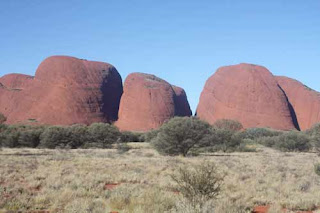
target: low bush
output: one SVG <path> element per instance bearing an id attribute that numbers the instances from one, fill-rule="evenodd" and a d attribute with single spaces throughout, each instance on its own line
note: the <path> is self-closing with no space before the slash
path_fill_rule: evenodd
<path id="1" fill-rule="evenodd" d="M 0 145 L 4 147 L 8 147 L 12 148 L 17 147 L 28 147 L 35 148 L 39 146 L 41 148 L 48 148 L 52 149 L 57 148 L 72 148 L 72 149 L 81 147 L 84 148 L 110 148 L 112 144 L 122 140 L 138 141 L 139 137 L 139 134 L 125 132 L 122 135 L 116 127 L 105 123 L 95 123 L 89 126 L 78 124 L 67 126 L 39 126 L 17 125 L 10 125 L 0 124 Z"/>
<path id="2" fill-rule="evenodd" d="M 310 138 L 305 134 L 301 132 L 293 131 L 289 131 L 291 132 L 288 132 L 276 137 L 278 140 L 274 146 L 276 148 L 282 151 L 291 151 L 295 152 L 300 151 L 309 151 L 311 147 L 310 140 Z"/>
<path id="3" fill-rule="evenodd" d="M 296 131 L 291 131 L 289 132 L 285 132 L 278 136 L 268 137 L 263 137 L 259 138 L 256 140 L 258 143 L 268 147 L 272 147 L 277 149 L 281 151 L 290 152 L 294 152 L 309 151 L 311 148 L 311 142 L 310 137 L 308 137 L 305 133 Z"/>
<path id="4" fill-rule="evenodd" d="M 211 140 L 212 142 L 211 146 L 213 146 L 214 150 L 217 151 L 230 152 L 237 151 L 240 149 L 238 149 L 242 143 L 242 139 L 239 134 L 234 132 L 234 131 L 226 129 L 215 129 L 213 136 Z"/>
<path id="5" fill-rule="evenodd" d="M 61 126 L 51 126 L 47 128 L 46 128 L 40 137 L 40 142 L 39 146 L 42 148 L 47 148 L 52 149 L 57 148 L 76 148 L 74 147 L 73 147 L 72 140 L 71 132 L 67 130 L 69 129 L 68 128 Z"/>
<path id="6" fill-rule="evenodd" d="M 267 147 L 274 147 L 277 142 L 279 141 L 279 137 L 277 136 L 265 136 L 258 138 L 255 140 L 257 143 Z"/>
<path id="7" fill-rule="evenodd" d="M 140 136 L 140 141 L 143 142 L 150 142 L 155 138 L 156 138 L 159 132 L 159 129 L 154 129 L 156 130 L 152 130 L 144 133 Z"/>
<path id="8" fill-rule="evenodd" d="M 317 152 L 320 153 L 320 123 L 319 123 L 317 124 L 316 124 L 311 128 L 305 131 L 305 134 L 309 136 L 311 141 L 311 143 Z"/>
<path id="9" fill-rule="evenodd" d="M 206 162 L 196 166 L 180 167 L 171 177 L 173 181 L 176 185 L 176 191 L 180 192 L 182 196 L 188 200 L 193 206 L 202 205 L 208 201 L 214 199 L 216 199 L 220 192 L 223 179 L 222 175 L 220 174 L 215 165 L 211 163 Z"/>
<path id="10" fill-rule="evenodd" d="M 249 128 L 241 132 L 241 137 L 244 139 L 250 139 L 255 140 L 264 137 L 271 137 L 278 136 L 284 133 L 283 131 L 275 130 L 267 128 Z"/>
<path id="11" fill-rule="evenodd" d="M 88 134 L 89 140 L 85 142 L 83 146 L 84 148 L 88 148 L 92 147 L 97 148 L 110 148 L 112 144 L 121 141 L 121 134 L 117 127 L 114 126 L 106 123 L 92 123 L 88 128 Z"/>
<path id="12" fill-rule="evenodd" d="M 217 120 L 213 125 L 214 127 L 218 129 L 222 129 L 232 131 L 234 132 L 239 131 L 243 129 L 243 127 L 241 123 L 235 120 L 225 119 L 219 119 L 221 120 Z"/>
<path id="13" fill-rule="evenodd" d="M 29 128 L 24 131 L 21 131 L 18 140 L 18 146 L 23 147 L 27 147 L 36 148 L 40 143 L 40 137 L 43 132 L 44 132 L 45 128 L 45 127 L 40 126 L 36 126 L 36 127 Z"/>
<path id="14" fill-rule="evenodd" d="M 166 123 L 162 125 L 156 137 L 152 140 L 152 144 L 159 153 L 167 155 L 181 155 L 186 156 L 192 148 L 198 147 L 206 143 L 211 136 L 212 132 L 212 127 L 206 122 L 200 120 L 194 117 L 176 117 L 171 119 Z"/>
<path id="15" fill-rule="evenodd" d="M 44 127 L 40 126 L 36 126 L 16 125 L 4 125 L 2 124 L 0 128 L 0 141 L 2 146 L 4 147 L 8 147 L 12 148 L 17 147 L 29 147 L 33 148 L 37 147 L 40 142 L 40 136 L 44 128 Z"/>
<path id="16" fill-rule="evenodd" d="M 20 131 L 18 131 L 16 126 L 9 126 L 9 127 L 3 130 L 0 134 L 1 146 L 3 147 L 7 147 L 11 148 L 18 147 L 19 145 L 19 141 Z"/>

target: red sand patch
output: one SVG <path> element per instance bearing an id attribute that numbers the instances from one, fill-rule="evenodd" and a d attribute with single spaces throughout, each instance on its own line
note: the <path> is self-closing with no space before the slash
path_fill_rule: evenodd
<path id="1" fill-rule="evenodd" d="M 254 208 L 253 213 L 267 213 L 270 207 L 268 206 L 258 206 Z"/>
<path id="2" fill-rule="evenodd" d="M 105 184 L 104 186 L 104 190 L 112 190 L 121 184 L 117 183 L 108 183 L 110 184 Z"/>
<path id="3" fill-rule="evenodd" d="M 268 213 L 268 211 L 270 207 L 271 206 L 258 206 L 256 207 L 255 207 L 252 213 Z M 296 213 L 313 213 L 313 211 L 296 211 Z M 282 212 L 286 213 L 288 211 L 287 209 L 283 209 Z"/>
<path id="4" fill-rule="evenodd" d="M 106 183 L 103 188 L 105 190 L 112 190 L 122 184 L 145 184 L 147 183 L 142 183 L 138 181 L 122 181 L 124 182 L 114 183 Z"/>

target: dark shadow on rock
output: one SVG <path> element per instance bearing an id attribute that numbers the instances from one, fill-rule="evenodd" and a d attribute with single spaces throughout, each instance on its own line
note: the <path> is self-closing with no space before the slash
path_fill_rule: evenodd
<path id="1" fill-rule="evenodd" d="M 297 130 L 301 131 L 298 121 L 295 110 L 294 109 L 287 96 L 285 92 L 281 87 L 279 84 L 278 86 L 285 96 L 285 97 L 287 101 L 290 112 L 292 119 L 294 125 Z"/>

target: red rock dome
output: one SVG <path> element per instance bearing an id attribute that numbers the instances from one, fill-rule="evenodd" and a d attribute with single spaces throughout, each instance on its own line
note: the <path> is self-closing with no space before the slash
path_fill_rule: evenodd
<path id="1" fill-rule="evenodd" d="M 65 56 L 54 56 L 48 58 L 42 62 L 37 70 L 34 78 L 28 77 L 11 77 L 9 82 L 8 76 L 0 77 L 0 82 L 7 88 L 1 90 L 0 99 L 0 110 L 7 118 L 7 123 L 18 123 L 35 122 L 41 124 L 54 124 L 67 125 L 77 123 L 89 124 L 93 122 L 111 122 L 116 120 L 118 111 L 119 104 L 122 93 L 122 81 L 120 76 L 116 69 L 110 64 L 99 62 L 93 62 Z"/>
<path id="2" fill-rule="evenodd" d="M 0 78 L 3 85 L 8 88 L 20 89 L 25 87 L 33 80 L 33 76 L 31 76 L 23 74 L 8 74 Z"/>
<path id="3" fill-rule="evenodd" d="M 302 131 L 311 128 L 315 124 L 320 122 L 320 93 L 309 88 L 298 81 L 287 77 L 280 77 L 276 77 L 279 84 L 286 94 L 296 114 L 297 120 Z"/>
<path id="4" fill-rule="evenodd" d="M 212 124 L 219 119 L 232 119 L 241 122 L 245 128 L 254 127 L 268 127 L 276 129 L 286 130 L 295 129 L 293 121 L 286 97 L 279 87 L 275 78 L 266 68 L 259 66 L 248 64 L 241 64 L 237 65 L 229 66 L 219 68 L 215 74 L 208 79 L 201 94 L 196 114 L 199 118 L 207 121 Z"/>
<path id="5" fill-rule="evenodd" d="M 178 114 L 181 116 L 190 116 L 191 112 L 186 109 L 189 104 L 181 102 L 183 98 L 187 102 L 184 90 L 176 88 L 177 95 L 172 86 L 167 82 L 153 75 L 141 73 L 131 73 L 126 79 L 124 85 L 124 92 L 120 102 L 119 119 L 116 123 L 120 130 L 141 131 L 145 131 L 158 128 L 166 121 Z M 176 106 L 181 106 L 181 109 L 176 109 Z"/>

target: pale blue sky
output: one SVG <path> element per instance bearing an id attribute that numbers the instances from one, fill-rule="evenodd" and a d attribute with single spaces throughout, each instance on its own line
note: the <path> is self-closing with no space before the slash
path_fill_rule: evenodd
<path id="1" fill-rule="evenodd" d="M 33 75 L 40 62 L 49 55 L 69 55 L 90 60 L 104 61 L 113 64 L 119 71 L 123 79 L 131 72 L 142 72 L 155 74 L 171 83 L 182 87 L 186 90 L 188 98 L 194 112 L 206 79 L 220 66 L 235 64 L 243 62 L 263 65 L 276 75 L 283 75 L 298 79 L 313 89 L 320 91 L 320 0 L 270 0 L 266 1 L 250 0 L 218 0 L 193 1 L 183 0 L 164 0 L 160 1 L 140 0 L 98 0 L 94 1 L 68 0 L 0 0 L 0 76 L 9 73 L 24 73 Z"/>

